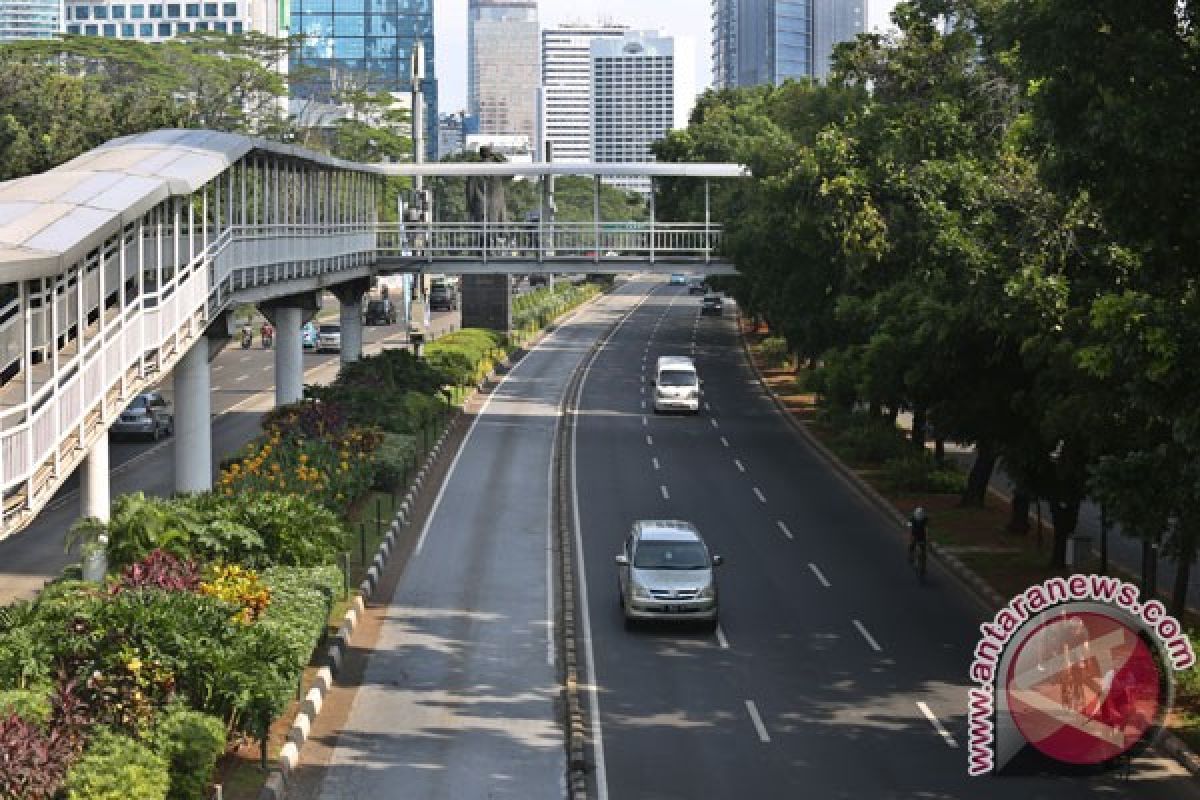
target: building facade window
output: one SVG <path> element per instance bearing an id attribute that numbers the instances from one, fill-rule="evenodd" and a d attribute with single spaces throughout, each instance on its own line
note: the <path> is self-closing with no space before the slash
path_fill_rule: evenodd
<path id="1" fill-rule="evenodd" d="M 139 36 L 142 38 L 153 38 L 154 34 L 154 25 L 151 23 L 141 23 L 139 26 Z"/>
<path id="2" fill-rule="evenodd" d="M 191 32 L 190 23 L 185 22 L 181 22 L 176 24 L 176 34 L 185 34 Z"/>
<path id="3" fill-rule="evenodd" d="M 170 37 L 172 34 L 172 23 L 159 23 L 157 28 L 159 37 Z"/>
<path id="4" fill-rule="evenodd" d="M 116 38 L 117 34 L 117 25 L 111 23 L 103 25 L 103 36 L 107 38 Z"/>
<path id="5" fill-rule="evenodd" d="M 200 17 L 200 4 L 196 3 L 185 4 L 185 16 L 190 19 L 195 19 Z"/>
<path id="6" fill-rule="evenodd" d="M 237 34 L 243 34 L 243 23 L 240 21 L 232 21 L 232 33 Z"/>
<path id="7" fill-rule="evenodd" d="M 216 3 L 204 3 L 204 17 L 214 17 L 218 16 L 218 11 L 219 5 Z"/>
<path id="8" fill-rule="evenodd" d="M 113 5 L 111 8 L 111 18 L 115 20 L 121 20 L 126 18 L 126 7 L 123 5 Z"/>
<path id="9" fill-rule="evenodd" d="M 234 17 L 238 16 L 238 9 L 236 3 L 223 3 L 223 16 L 228 17 Z"/>
<path id="10" fill-rule="evenodd" d="M 90 24 L 85 26 L 85 35 L 94 36 L 98 35 L 98 26 L 94 24 Z"/>
<path id="11" fill-rule="evenodd" d="M 108 19 L 108 7 L 104 6 L 93 6 L 93 19 L 100 20 Z"/>
<path id="12" fill-rule="evenodd" d="M 181 16 L 181 4 L 167 4 L 167 14 L 168 18 L 176 19 Z"/>

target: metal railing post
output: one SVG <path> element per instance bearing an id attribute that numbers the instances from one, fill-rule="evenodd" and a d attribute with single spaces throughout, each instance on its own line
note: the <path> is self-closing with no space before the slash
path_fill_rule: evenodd
<path id="1" fill-rule="evenodd" d="M 710 181 L 706 178 L 704 182 L 705 216 L 704 241 L 704 249 L 705 263 L 708 264 L 711 256 L 711 232 L 710 228 L 711 224 L 710 215 Z"/>
<path id="2" fill-rule="evenodd" d="M 655 262 L 656 214 L 654 177 L 650 176 L 650 183 L 649 206 L 650 223 L 649 238 L 649 261 L 652 266 Z"/>

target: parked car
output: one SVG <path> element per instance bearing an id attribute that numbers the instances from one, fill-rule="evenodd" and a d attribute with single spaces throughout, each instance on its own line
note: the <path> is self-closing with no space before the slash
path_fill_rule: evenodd
<path id="1" fill-rule="evenodd" d="M 706 290 L 705 282 L 702 277 L 694 277 L 689 279 L 688 284 L 688 291 L 689 295 L 700 294 L 705 294 Z"/>
<path id="2" fill-rule="evenodd" d="M 302 348 L 308 350 L 314 350 L 317 348 L 318 336 L 318 330 L 317 326 L 314 322 L 310 321 L 304 324 L 301 331 L 302 337 Z"/>
<path id="3" fill-rule="evenodd" d="M 455 311 L 458 307 L 458 299 L 456 290 L 452 287 L 448 285 L 441 284 L 433 286 L 430 290 L 428 300 L 430 310 L 435 311 Z"/>
<path id="4" fill-rule="evenodd" d="M 544 286 L 549 286 L 550 278 L 548 274 L 544 273 L 534 273 L 529 275 L 529 285 L 531 289 L 535 287 Z"/>
<path id="5" fill-rule="evenodd" d="M 144 436 L 156 441 L 162 437 L 173 433 L 173 413 L 170 403 L 157 391 L 148 391 L 137 395 L 122 412 L 111 428 L 111 433 L 119 436 L 124 435 Z"/>
<path id="6" fill-rule="evenodd" d="M 395 324 L 397 320 L 397 311 L 395 306 L 389 298 L 368 300 L 364 314 L 364 321 L 366 325 L 388 325 Z"/>
<path id="7" fill-rule="evenodd" d="M 701 315 L 722 315 L 723 311 L 723 298 L 719 295 L 711 294 L 704 297 L 701 304 Z"/>
<path id="8" fill-rule="evenodd" d="M 318 353 L 331 352 L 340 352 L 341 348 L 341 333 L 340 324 L 334 324 L 328 323 L 319 325 L 316 349 Z"/>
<path id="9" fill-rule="evenodd" d="M 627 629 L 640 620 L 696 620 L 715 630 L 718 619 L 718 598 L 715 568 L 724 562 L 720 555 L 712 555 L 696 527 L 690 522 L 675 520 L 641 520 L 634 522 L 616 558 L 620 602 Z"/>
<path id="10" fill-rule="evenodd" d="M 681 286 L 687 284 L 687 276 L 682 273 L 671 273 L 669 280 L 669 285 L 674 286 Z"/>

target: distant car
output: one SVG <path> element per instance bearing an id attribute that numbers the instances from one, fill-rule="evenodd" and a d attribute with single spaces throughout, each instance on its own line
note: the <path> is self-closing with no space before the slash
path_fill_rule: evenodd
<path id="1" fill-rule="evenodd" d="M 433 311 L 453 311 L 457 309 L 458 305 L 457 291 L 449 285 L 435 285 L 430 289 L 428 297 L 429 309 Z"/>
<path id="2" fill-rule="evenodd" d="M 395 324 L 397 320 L 397 311 L 395 306 L 388 298 L 368 300 L 364 314 L 364 321 L 366 325 L 388 325 Z"/>
<path id="3" fill-rule="evenodd" d="M 704 297 L 701 304 L 701 315 L 717 315 L 719 316 L 723 314 L 723 301 L 720 295 L 711 294 Z"/>
<path id="4" fill-rule="evenodd" d="M 688 291 L 689 295 L 698 294 L 704 294 L 706 291 L 705 283 L 703 278 L 696 277 L 690 279 L 688 282 Z"/>
<path id="5" fill-rule="evenodd" d="M 318 353 L 331 352 L 340 352 L 341 348 L 341 329 L 339 324 L 321 324 L 318 329 L 318 335 L 316 349 Z"/>
<path id="6" fill-rule="evenodd" d="M 165 435 L 170 436 L 173 432 L 173 415 L 170 403 L 157 391 L 149 391 L 138 394 L 119 416 L 111 428 L 111 433 L 119 436 L 126 435 L 143 436 L 156 441 Z"/>
<path id="7" fill-rule="evenodd" d="M 669 285 L 676 286 L 681 286 L 687 284 L 687 276 L 682 273 L 674 273 L 670 275 L 669 281 Z"/>
<path id="8" fill-rule="evenodd" d="M 548 286 L 550 282 L 550 278 L 548 274 L 542 273 L 533 273 L 535 274 L 530 274 L 528 279 L 530 288 L 542 286 Z"/>
<path id="9" fill-rule="evenodd" d="M 723 564 L 721 556 L 711 554 L 695 526 L 690 522 L 675 520 L 640 520 L 634 522 L 616 559 L 620 605 L 624 614 L 626 629 L 641 620 L 696 620 L 715 630 L 718 619 L 718 595 L 714 568 Z"/>
<path id="10" fill-rule="evenodd" d="M 318 328 L 314 322 L 310 321 L 304 324 L 301 331 L 302 345 L 303 349 L 310 350 L 316 350 L 318 341 Z"/>

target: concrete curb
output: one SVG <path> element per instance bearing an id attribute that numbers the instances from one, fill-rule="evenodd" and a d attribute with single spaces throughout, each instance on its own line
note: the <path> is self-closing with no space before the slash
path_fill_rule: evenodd
<path id="1" fill-rule="evenodd" d="M 783 402 L 767 384 L 751 355 L 747 341 L 741 330 L 740 310 L 736 318 L 739 336 L 746 359 L 759 383 L 791 427 L 853 488 L 872 504 L 879 512 L 902 528 L 907 524 L 906 518 L 884 497 L 852 469 L 846 465 L 802 424 L 795 419 Z M 990 608 L 997 611 L 1009 602 L 976 572 L 967 566 L 956 556 L 931 541 L 928 549 L 940 561 L 949 573 L 959 580 Z M 1195 777 L 1200 777 L 1200 759 L 1174 732 L 1164 729 L 1155 744 L 1176 760 Z"/>
<path id="2" fill-rule="evenodd" d="M 339 673 L 352 636 L 366 608 L 366 604 L 375 594 L 401 531 L 409 526 L 411 510 L 423 480 L 441 456 L 444 444 L 452 428 L 459 423 L 457 419 L 446 427 L 428 453 L 424 462 L 396 512 L 368 570 L 337 633 L 326 651 L 323 664 L 318 671 L 312 687 L 308 691 L 292 723 L 276 765 L 269 774 L 257 800 L 282 800 L 286 794 L 288 776 L 299 764 L 300 750 L 307 739 L 320 712 L 327 694 L 333 688 L 335 676 Z"/>

